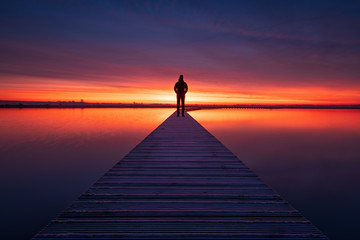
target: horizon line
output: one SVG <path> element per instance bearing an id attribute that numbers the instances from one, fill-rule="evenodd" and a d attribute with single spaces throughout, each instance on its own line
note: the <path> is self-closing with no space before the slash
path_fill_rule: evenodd
<path id="1" fill-rule="evenodd" d="M 139 102 L 127 103 L 103 102 L 93 102 L 71 101 L 24 101 L 4 100 L 0 100 L 0 108 L 105 108 L 110 107 L 108 108 L 135 107 L 139 108 L 144 107 L 148 108 L 151 107 L 167 107 L 171 108 L 177 105 L 174 103 L 143 103 Z M 266 104 L 246 103 L 224 104 L 218 103 L 200 104 L 193 103 L 185 105 L 191 110 L 195 110 L 194 108 L 260 108 L 335 108 L 356 109 L 360 109 L 360 104 Z"/>

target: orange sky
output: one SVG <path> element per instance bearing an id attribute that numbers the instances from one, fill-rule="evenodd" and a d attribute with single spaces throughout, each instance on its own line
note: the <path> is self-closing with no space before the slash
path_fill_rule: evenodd
<path id="1" fill-rule="evenodd" d="M 175 103 L 175 94 L 173 91 L 173 85 L 176 80 L 176 78 L 169 82 L 161 81 L 157 84 L 152 84 L 150 88 L 142 88 L 143 83 L 133 84 L 124 88 L 113 86 L 107 86 L 89 83 L 72 83 L 68 81 L 61 81 L 57 79 L 43 79 L 39 81 L 31 79 L 31 84 L 22 83 L 14 84 L 4 84 L 0 90 L 0 100 L 7 100 L 32 101 L 79 101 L 82 99 L 87 102 L 99 102 L 130 103 L 134 102 L 141 103 Z M 261 88 L 248 87 L 239 91 L 226 85 L 222 86 L 215 84 L 208 85 L 205 89 L 201 83 L 190 79 L 186 79 L 190 89 L 186 97 L 187 103 L 200 104 L 302 104 L 360 104 L 360 91 L 356 89 L 344 89 L 340 90 L 327 88 L 315 87 L 271 87 L 269 86 Z"/>

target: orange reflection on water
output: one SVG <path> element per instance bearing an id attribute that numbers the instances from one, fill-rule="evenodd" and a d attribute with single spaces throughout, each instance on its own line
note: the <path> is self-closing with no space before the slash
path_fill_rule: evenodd
<path id="1" fill-rule="evenodd" d="M 118 109 L 114 108 L 106 109 L 94 109 L 88 108 L 86 109 L 2 109 L 0 120 L 1 123 L 0 130 L 2 137 L 8 141 L 1 141 L 4 147 L 5 145 L 29 142 L 41 142 L 43 141 L 55 143 L 60 143 L 64 142 L 68 144 L 74 140 L 73 144 L 79 145 L 87 139 L 92 141 L 112 136 L 130 134 L 133 136 L 145 136 L 149 133 L 170 115 L 174 109 L 136 109 L 126 108 Z"/>
<path id="2" fill-rule="evenodd" d="M 2 197 L 3 215 L 9 216 L 10 226 L 29 228 L 25 232 L 28 238 L 32 236 L 61 211 L 82 192 L 98 179 L 112 166 L 120 160 L 166 118 L 172 113 L 175 109 L 127 109 L 123 108 L 103 109 L 90 109 L 0 109 L 0 179 L 2 183 L 2 191 L 6 193 Z M 26 201 L 23 201 L 23 196 L 26 196 Z"/>
<path id="3" fill-rule="evenodd" d="M 262 128 L 266 127 L 279 128 L 318 129 L 330 128 L 333 126 L 349 129 L 360 129 L 360 111 L 356 110 L 310 109 L 276 109 L 274 110 L 266 109 L 212 109 L 210 110 L 193 111 L 189 113 L 202 124 L 206 125 L 217 125 L 221 124 L 225 127 L 231 128 L 233 124 L 237 126 L 242 125 L 244 128 L 245 126 Z"/>
<path id="4" fill-rule="evenodd" d="M 236 155 L 262 179 L 301 212 L 311 221 L 321 223 L 324 232 L 336 235 L 338 230 L 332 231 L 336 218 L 336 224 L 347 231 L 352 228 L 355 233 L 357 227 L 356 223 L 360 212 L 360 208 L 354 208 L 360 200 L 360 195 L 355 184 L 360 183 L 360 150 L 359 146 L 360 138 L 360 110 L 346 110 L 338 109 L 334 110 L 304 109 L 218 109 L 214 110 L 202 110 L 189 113 Z M 329 218 L 329 211 L 333 217 Z"/>

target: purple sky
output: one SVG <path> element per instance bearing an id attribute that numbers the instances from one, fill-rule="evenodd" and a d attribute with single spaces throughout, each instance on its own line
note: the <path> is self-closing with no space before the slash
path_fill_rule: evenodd
<path id="1" fill-rule="evenodd" d="M 194 100 L 204 101 L 204 95 L 221 96 L 220 102 L 229 95 L 240 102 L 244 99 L 264 98 L 301 99 L 312 101 L 315 95 L 322 95 L 324 102 L 360 102 L 360 2 L 356 1 L 75 1 L 2 1 L 0 11 L 0 23 L 2 31 L 0 45 L 0 99 L 15 98 L 21 93 L 33 94 L 38 90 L 65 93 L 71 88 L 99 88 L 99 94 L 135 93 L 144 94 L 144 90 L 150 91 L 149 96 L 160 93 L 156 90 L 170 91 L 179 74 L 183 74 L 193 93 L 197 96 Z M 126 96 L 119 95 L 118 101 L 126 100 Z M 332 95 L 341 92 L 337 99 Z M 309 90 L 312 96 L 305 96 Z"/>

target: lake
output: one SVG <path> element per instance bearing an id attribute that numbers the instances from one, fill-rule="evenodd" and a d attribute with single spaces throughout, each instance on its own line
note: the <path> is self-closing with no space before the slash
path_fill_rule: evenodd
<path id="1" fill-rule="evenodd" d="M 29 239 L 42 228 L 124 156 L 172 113 L 175 109 L 0 109 L 0 175 L 3 193 L 1 199 L 1 221 L 3 239 Z M 347 239 L 357 235 L 360 195 L 358 188 L 360 181 L 360 110 L 300 110 L 238 109 L 195 110 L 190 112 L 192 116 L 234 153 L 262 179 L 310 220 L 331 239 Z"/>

